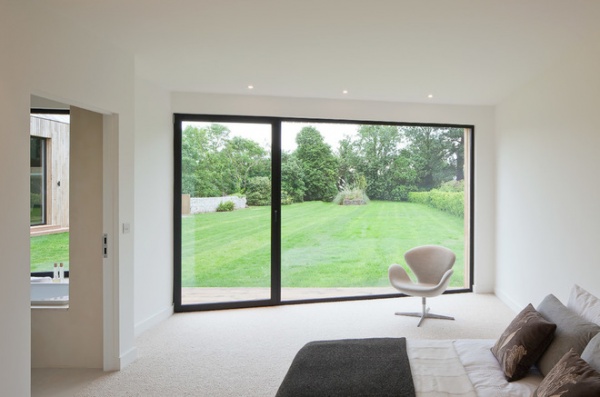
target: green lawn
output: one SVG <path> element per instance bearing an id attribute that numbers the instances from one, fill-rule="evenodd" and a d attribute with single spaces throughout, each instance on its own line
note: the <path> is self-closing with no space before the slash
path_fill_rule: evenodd
<path id="1" fill-rule="evenodd" d="M 341 206 L 320 202 L 309 202 L 282 207 L 282 287 L 359 287 L 388 286 L 387 269 L 391 263 L 404 264 L 403 255 L 410 248 L 425 244 L 440 244 L 452 249 L 457 255 L 451 286 L 462 286 L 464 271 L 464 243 L 463 220 L 420 204 L 372 201 L 367 206 Z M 232 212 L 200 214 L 184 217 L 182 221 L 182 286 L 225 287 L 265 287 L 270 285 L 270 207 L 254 207 Z"/>
<path id="2" fill-rule="evenodd" d="M 463 286 L 464 264 L 463 220 L 459 218 L 420 204 L 372 201 L 366 206 L 341 206 L 320 202 L 309 202 L 282 207 L 282 286 L 287 287 L 367 287 L 388 286 L 387 269 L 391 263 L 404 264 L 403 255 L 410 248 L 425 244 L 441 244 L 451 249 L 457 254 L 451 285 L 457 287 Z M 182 286 L 187 287 L 195 286 L 210 287 L 266 287 L 270 285 L 270 259 L 271 239 L 269 207 L 253 207 L 232 212 L 209 213 L 183 217 L 182 222 Z M 68 267 L 68 232 L 31 238 L 31 271 L 51 271 L 54 262 L 63 262 Z"/>
<path id="3" fill-rule="evenodd" d="M 31 272 L 49 272 L 53 271 L 53 263 L 57 262 L 58 263 L 62 262 L 65 266 L 65 270 L 69 270 L 69 232 L 61 233 L 31 237 L 30 241 L 31 263 Z"/>

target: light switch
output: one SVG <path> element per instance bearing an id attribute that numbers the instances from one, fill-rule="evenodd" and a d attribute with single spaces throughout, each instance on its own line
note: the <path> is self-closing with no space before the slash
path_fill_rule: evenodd
<path id="1" fill-rule="evenodd" d="M 130 233 L 130 224 L 128 223 L 123 223 L 122 228 L 122 232 L 123 234 L 127 234 Z"/>

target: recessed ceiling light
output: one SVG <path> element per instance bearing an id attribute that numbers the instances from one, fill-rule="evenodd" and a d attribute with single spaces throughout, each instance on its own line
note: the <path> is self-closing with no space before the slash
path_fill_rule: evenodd
<path id="1" fill-rule="evenodd" d="M 254 86 L 252 85 L 248 85 L 248 89 L 250 90 L 254 89 Z"/>
<path id="2" fill-rule="evenodd" d="M 343 90 L 342 93 L 344 94 L 348 94 L 348 90 Z"/>
<path id="3" fill-rule="evenodd" d="M 433 96 L 434 95 L 430 94 L 429 93 L 428 98 L 433 98 Z"/>

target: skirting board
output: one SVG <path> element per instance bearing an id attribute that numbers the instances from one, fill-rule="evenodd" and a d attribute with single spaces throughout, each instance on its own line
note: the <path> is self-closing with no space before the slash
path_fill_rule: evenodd
<path id="1" fill-rule="evenodd" d="M 494 290 L 493 286 L 480 286 L 483 284 L 473 284 L 472 289 L 474 294 L 494 294 Z"/>
<path id="2" fill-rule="evenodd" d="M 142 321 L 136 324 L 134 331 L 135 337 L 137 337 L 146 331 L 152 328 L 168 318 L 174 314 L 174 306 L 172 305 Z"/>
<path id="3" fill-rule="evenodd" d="M 496 289 L 495 291 L 495 295 L 504 303 L 511 309 L 516 313 L 519 313 L 524 307 L 523 305 L 519 304 L 513 300 L 507 295 L 500 290 Z"/>
<path id="4" fill-rule="evenodd" d="M 137 349 L 138 348 L 134 347 L 128 351 L 124 354 L 119 357 L 119 370 L 121 370 L 125 368 L 137 359 Z"/>

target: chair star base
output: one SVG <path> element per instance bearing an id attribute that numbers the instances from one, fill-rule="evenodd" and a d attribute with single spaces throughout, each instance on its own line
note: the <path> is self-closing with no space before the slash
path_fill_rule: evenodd
<path id="1" fill-rule="evenodd" d="M 450 320 L 455 320 L 454 317 L 442 315 L 437 314 L 429 313 L 429 309 L 426 305 L 426 298 L 422 298 L 423 310 L 422 312 L 396 312 L 395 315 L 409 316 L 414 317 L 421 317 L 417 327 L 419 327 L 425 318 L 441 319 Z"/>
<path id="2" fill-rule="evenodd" d="M 418 327 L 419 327 L 425 318 L 441 319 L 450 320 L 455 320 L 454 317 L 428 313 L 424 314 L 415 312 L 411 313 L 396 312 L 395 315 L 409 316 L 414 317 L 419 317 L 421 318 L 417 326 Z"/>

